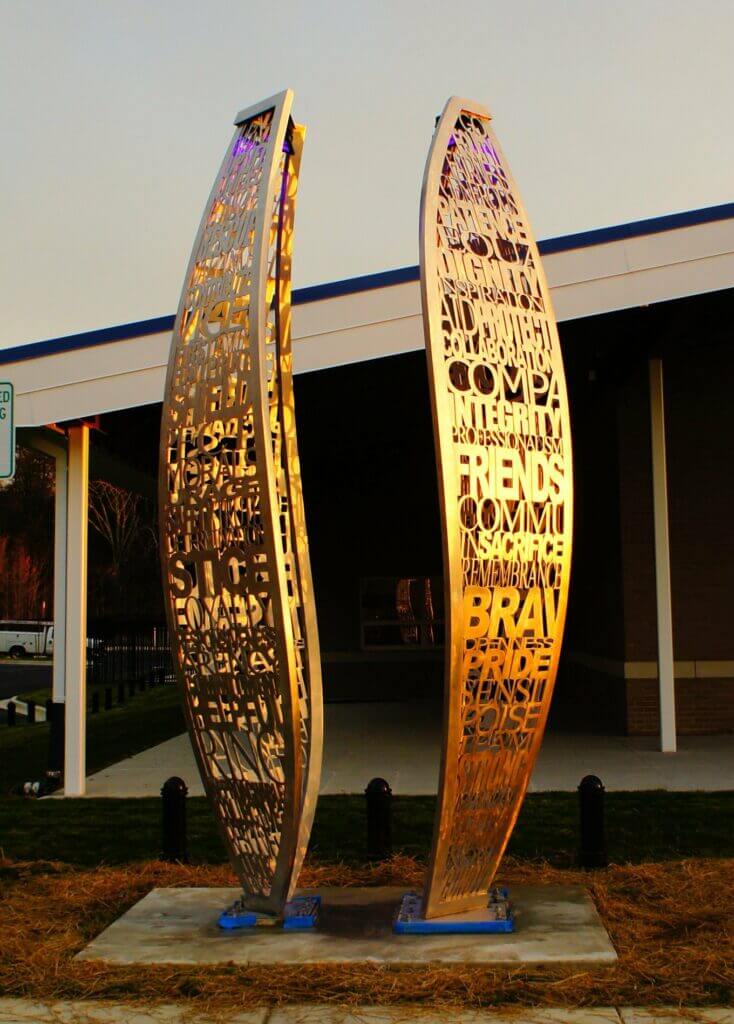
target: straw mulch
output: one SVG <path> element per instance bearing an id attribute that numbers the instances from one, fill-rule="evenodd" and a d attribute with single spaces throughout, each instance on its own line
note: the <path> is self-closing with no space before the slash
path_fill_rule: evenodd
<path id="1" fill-rule="evenodd" d="M 461 1005 L 474 1008 L 498 1005 L 730 1005 L 734 996 L 734 860 L 707 860 L 614 867 L 591 874 L 505 860 L 501 879 L 508 882 L 581 883 L 589 888 L 618 952 L 619 963 L 612 967 L 553 969 L 540 966 L 496 969 L 470 965 L 395 967 L 375 964 L 245 967 L 232 965 L 122 967 L 71 960 L 76 952 L 154 886 L 235 885 L 228 868 L 173 866 L 158 862 L 83 870 L 46 862 L 20 863 L 0 860 L 0 994 L 48 999 L 184 1000 L 194 1009 L 212 1011 L 301 1002 L 352 1004 Z M 424 867 L 410 858 L 397 857 L 383 865 L 356 869 L 338 865 L 308 865 L 300 878 L 301 885 L 420 885 Z"/>

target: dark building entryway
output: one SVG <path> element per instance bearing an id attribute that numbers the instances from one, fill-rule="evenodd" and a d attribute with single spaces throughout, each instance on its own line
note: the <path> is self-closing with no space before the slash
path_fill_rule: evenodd
<path id="1" fill-rule="evenodd" d="M 550 729 L 645 734 L 658 733 L 657 638 L 648 366 L 651 357 L 662 357 L 665 387 L 673 614 L 678 732 L 734 732 L 734 638 L 731 631 L 734 536 L 730 526 L 734 497 L 730 396 L 734 357 L 729 328 L 734 291 L 726 291 L 560 324 L 568 383 L 574 447 L 575 515 L 573 566 L 564 652 L 550 720 Z M 326 699 L 330 701 L 440 699 L 443 685 L 443 602 L 441 539 L 425 352 L 419 351 L 300 375 L 295 380 L 298 437 L 320 631 Z M 154 495 L 160 405 L 101 416 L 93 441 L 93 464 L 103 477 L 105 456 L 120 462 L 130 465 L 129 486 Z M 147 572 L 150 614 L 161 607 L 158 578 Z"/>

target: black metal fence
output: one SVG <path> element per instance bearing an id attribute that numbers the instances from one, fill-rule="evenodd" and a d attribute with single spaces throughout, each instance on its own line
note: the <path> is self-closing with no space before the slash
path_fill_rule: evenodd
<path id="1" fill-rule="evenodd" d="M 91 623 L 89 628 L 87 677 L 89 687 L 113 686 L 122 683 L 138 683 L 158 685 L 172 681 L 173 675 L 168 630 L 165 625 L 110 622 Z"/>
<path id="2" fill-rule="evenodd" d="M 96 622 L 89 626 L 87 672 L 88 710 L 92 714 L 114 709 L 150 688 L 172 683 L 174 679 L 167 626 L 158 624 L 109 622 Z M 18 701 L 11 700 L 0 711 L 0 725 L 15 726 L 18 721 L 30 725 L 40 721 L 50 721 L 53 705 L 50 697 L 45 703 L 45 713 L 39 713 L 36 702 L 21 695 Z"/>

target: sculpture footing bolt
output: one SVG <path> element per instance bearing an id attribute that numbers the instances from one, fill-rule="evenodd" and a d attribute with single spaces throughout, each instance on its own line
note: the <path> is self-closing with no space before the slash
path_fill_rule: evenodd
<path id="1" fill-rule="evenodd" d="M 494 886 L 490 891 L 486 908 L 429 919 L 423 917 L 423 903 L 422 896 L 414 891 L 405 894 L 398 909 L 393 925 L 393 931 L 397 934 L 418 935 L 468 934 L 481 933 L 509 933 L 514 931 L 514 916 L 507 888 Z"/>
<path id="2" fill-rule="evenodd" d="M 258 913 L 244 908 L 240 899 L 220 915 L 218 922 L 219 927 L 228 930 L 278 926 L 285 930 L 300 930 L 311 929 L 317 926 L 321 900 L 320 896 L 297 896 L 286 903 L 282 917 Z"/>

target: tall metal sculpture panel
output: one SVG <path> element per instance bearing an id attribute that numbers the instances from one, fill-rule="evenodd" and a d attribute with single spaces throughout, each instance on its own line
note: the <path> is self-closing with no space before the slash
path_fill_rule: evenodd
<path id="1" fill-rule="evenodd" d="M 322 701 L 319 651 L 295 430 L 290 329 L 290 277 L 294 211 L 304 129 L 291 121 L 292 92 L 287 91 L 237 115 L 234 135 L 216 179 L 194 245 L 175 324 L 163 407 L 160 471 L 160 524 L 163 579 L 174 661 L 183 692 L 187 723 L 202 778 L 249 910 L 278 914 L 291 896 L 307 846 L 319 787 L 322 744 Z"/>
<path id="2" fill-rule="evenodd" d="M 556 326 L 540 258 L 518 192 L 483 106 L 454 98 L 447 103 L 436 130 L 426 166 L 421 204 L 421 280 L 443 527 L 447 625 L 444 731 L 438 810 L 423 905 L 427 919 L 487 905 L 487 893 L 516 820 L 543 735 L 557 669 L 566 610 L 571 551 L 572 481 L 570 428 L 563 365 Z"/>

